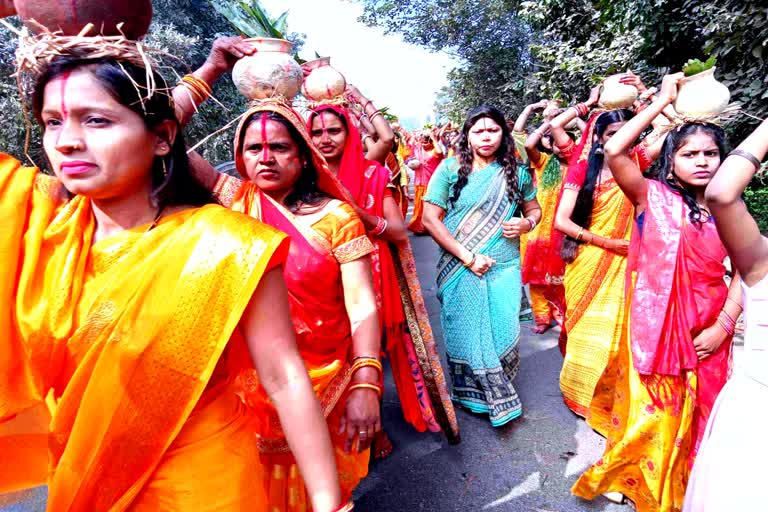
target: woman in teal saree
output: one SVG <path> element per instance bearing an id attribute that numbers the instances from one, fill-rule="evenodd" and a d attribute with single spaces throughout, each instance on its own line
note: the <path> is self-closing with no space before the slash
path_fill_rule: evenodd
<path id="1" fill-rule="evenodd" d="M 473 412 L 488 414 L 492 426 L 501 426 L 522 415 L 522 405 L 512 382 L 519 368 L 519 315 L 521 292 L 519 237 L 535 228 L 542 212 L 536 198 L 536 189 L 527 170 L 519 171 L 514 155 L 514 144 L 501 111 L 485 105 L 471 111 L 463 127 L 457 146 L 457 156 L 444 161 L 432 177 L 425 196 L 424 225 L 443 250 L 438 262 L 438 297 L 441 302 L 441 320 L 453 385 L 452 392 L 454 402 Z"/>

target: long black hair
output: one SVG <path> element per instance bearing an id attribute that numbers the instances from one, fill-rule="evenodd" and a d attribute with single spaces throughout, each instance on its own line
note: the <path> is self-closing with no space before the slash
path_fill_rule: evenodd
<path id="1" fill-rule="evenodd" d="M 512 204 L 519 204 L 523 201 L 518 181 L 518 165 L 514 155 L 514 142 L 504 116 L 500 110 L 490 105 L 482 105 L 470 111 L 460 133 L 456 146 L 457 158 L 460 166 L 458 172 L 459 177 L 453 188 L 450 204 L 454 206 L 460 195 L 462 190 L 468 182 L 468 176 L 472 172 L 474 157 L 473 151 L 469 144 L 468 134 L 472 126 L 483 118 L 489 118 L 501 127 L 502 131 L 501 144 L 496 153 L 496 160 L 502 167 L 506 175 L 506 186 L 509 199 Z"/>
<path id="2" fill-rule="evenodd" d="M 699 228 L 702 224 L 702 217 L 708 217 L 708 213 L 704 212 L 697 202 L 693 191 L 691 190 L 674 175 L 674 160 L 675 154 L 687 141 L 690 136 L 699 133 L 704 133 L 710 136 L 719 150 L 720 163 L 727 157 L 727 142 L 724 130 L 718 126 L 710 123 L 686 123 L 671 131 L 667 136 L 663 144 L 660 156 L 649 171 L 649 177 L 662 183 L 680 194 L 689 211 L 689 221 Z"/>
<path id="3" fill-rule="evenodd" d="M 578 193 L 571 219 L 574 223 L 586 229 L 590 228 L 594 203 L 594 194 L 598 179 L 604 163 L 603 145 L 596 140 L 593 140 L 588 159 L 588 165 L 585 180 Z M 593 138 L 598 140 L 602 137 L 609 125 L 619 122 L 630 120 L 633 116 L 632 111 L 625 109 L 603 112 L 595 121 Z M 567 235 L 562 244 L 561 255 L 564 261 L 571 262 L 575 259 L 578 249 L 579 242 Z"/>
<path id="4" fill-rule="evenodd" d="M 41 114 L 43 106 L 45 86 L 52 80 L 66 73 L 79 69 L 86 68 L 106 91 L 117 101 L 142 117 L 148 130 L 153 130 L 164 121 L 173 121 L 178 126 L 174 142 L 168 141 L 171 151 L 164 157 L 157 156 L 154 160 L 151 172 L 152 178 L 151 200 L 154 205 L 161 209 L 167 206 L 180 205 L 200 206 L 214 201 L 210 192 L 203 188 L 192 176 L 184 139 L 175 114 L 174 104 L 165 80 L 157 72 L 152 71 L 157 88 L 156 92 L 149 98 L 145 98 L 143 92 L 148 91 L 147 70 L 136 65 L 108 58 L 82 58 L 72 55 L 66 55 L 53 59 L 35 81 L 32 99 L 33 114 L 44 131 L 45 129 Z"/>
<path id="5" fill-rule="evenodd" d="M 295 126 L 279 113 L 266 111 L 266 119 L 280 123 L 287 129 L 292 139 L 298 146 L 300 160 L 305 164 L 293 188 L 284 201 L 286 207 L 295 214 L 301 205 L 317 206 L 329 197 L 318 188 L 318 181 L 319 175 L 312 158 L 312 152 L 307 142 L 302 136 Z M 236 146 L 242 151 L 244 138 L 248 127 L 257 119 L 261 120 L 261 116 L 258 112 L 246 121 L 241 131 L 241 139 Z"/>

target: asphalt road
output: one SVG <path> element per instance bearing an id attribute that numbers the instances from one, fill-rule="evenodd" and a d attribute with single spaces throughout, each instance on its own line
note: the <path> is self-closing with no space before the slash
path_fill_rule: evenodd
<path id="1" fill-rule="evenodd" d="M 487 417 L 457 410 L 463 443 L 451 447 L 439 434 L 419 433 L 403 421 L 393 383 L 388 383 L 384 406 L 384 425 L 395 446 L 395 451 L 388 459 L 373 463 L 369 477 L 361 483 L 356 492 L 356 510 L 364 512 L 383 511 L 424 512 L 495 511 L 575 512 L 580 511 L 629 512 L 629 507 L 613 504 L 602 498 L 589 502 L 572 496 L 569 489 L 580 473 L 602 454 L 604 441 L 563 404 L 558 384 L 562 358 L 557 347 L 557 329 L 537 337 L 530 332 L 531 322 L 523 322 L 522 327 L 521 352 L 522 364 L 515 385 L 523 403 L 524 412 L 522 417 L 501 428 L 491 427 Z M 441 332 L 434 277 L 437 247 L 429 237 L 416 237 L 412 239 L 420 280 L 436 337 L 441 344 Z"/>

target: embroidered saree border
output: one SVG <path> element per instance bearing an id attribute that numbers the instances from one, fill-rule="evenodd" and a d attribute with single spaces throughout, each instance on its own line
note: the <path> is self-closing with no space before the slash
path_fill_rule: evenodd
<path id="1" fill-rule="evenodd" d="M 388 244 L 393 254 L 393 260 L 406 319 L 415 350 L 437 421 L 450 444 L 457 444 L 461 441 L 458 424 L 437 350 L 433 334 L 416 272 L 412 249 L 408 243 L 397 247 Z"/>
<path id="2" fill-rule="evenodd" d="M 375 249 L 370 239 L 366 236 L 362 236 L 345 243 L 338 247 L 333 251 L 336 260 L 341 264 L 347 263 L 358 259 L 372 253 Z"/>

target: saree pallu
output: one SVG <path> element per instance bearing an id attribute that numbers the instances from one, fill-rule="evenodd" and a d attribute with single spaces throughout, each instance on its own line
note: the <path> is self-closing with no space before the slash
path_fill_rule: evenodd
<path id="1" fill-rule="evenodd" d="M 519 241 L 502 237 L 501 223 L 510 220 L 518 207 L 510 203 L 507 192 L 505 172 L 497 163 L 472 172 L 456 203 L 448 208 L 447 199 L 452 183 L 456 181 L 458 164 L 455 159 L 445 161 L 425 199 L 447 209 L 443 223 L 456 239 L 469 250 L 493 258 L 496 262 L 483 277 L 476 276 L 451 254 L 443 251 L 438 261 L 438 297 L 441 302 L 441 319 L 453 384 L 453 400 L 474 412 L 487 413 L 493 426 L 500 426 L 522 415 L 522 405 L 512 382 L 518 371 L 520 362 L 519 351 L 521 287 Z M 525 201 L 536 196 L 527 171 L 520 177 Z"/>
<path id="2" fill-rule="evenodd" d="M 383 345 L 389 358 L 404 417 L 417 431 L 443 432 L 451 443 L 459 442 L 458 426 L 448 392 L 447 386 L 421 292 L 412 251 L 409 241 L 396 246 L 377 237 L 371 237 L 377 250 L 371 255 L 374 281 L 378 297 L 384 332 Z M 374 198 L 365 202 L 365 211 L 377 216 L 383 216 L 383 205 L 387 184 L 383 177 L 384 169 L 369 161 L 369 166 L 364 174 L 363 197 Z"/>
<path id="3" fill-rule="evenodd" d="M 387 158 L 385 163 L 390 172 L 390 182 L 395 200 L 398 204 L 404 220 L 407 216 L 409 203 L 408 194 L 408 183 L 407 174 L 404 169 L 404 164 L 398 155 L 390 153 Z"/>
<path id="4" fill-rule="evenodd" d="M 575 413 L 583 417 L 587 416 L 597 382 L 608 364 L 610 352 L 615 351 L 622 333 L 625 304 L 625 293 L 626 257 L 593 245 L 582 244 L 575 260 L 566 266 L 565 280 L 567 348 L 560 376 L 560 386 L 566 405 Z M 590 232 L 606 238 L 629 238 L 633 208 L 614 180 L 610 180 L 596 187 Z"/>
<path id="5" fill-rule="evenodd" d="M 370 451 L 344 453 L 345 436 L 337 433 L 345 410 L 347 388 L 352 376 L 349 363 L 352 347 L 351 325 L 345 306 L 340 266 L 334 256 L 329 241 L 311 227 L 304 224 L 287 210 L 259 191 L 252 182 L 244 182 L 232 205 L 232 209 L 254 217 L 291 236 L 290 251 L 284 266 L 284 275 L 289 294 L 290 308 L 299 350 L 328 423 L 344 499 L 349 499 L 354 489 L 367 474 Z M 294 512 L 310 510 L 310 503 L 294 457 L 290 452 L 276 412 L 263 398 L 258 398 L 259 386 L 252 386 L 252 400 L 262 404 L 264 420 L 258 433 L 261 460 L 266 469 L 264 473 L 264 486 L 269 496 L 269 510 Z"/>
<path id="6" fill-rule="evenodd" d="M 231 509 L 264 507 L 266 500 L 258 485 L 259 462 L 241 441 L 254 440 L 245 408 L 236 399 L 234 384 L 237 372 L 252 366 L 241 337 L 233 346 L 240 318 L 265 271 L 282 262 L 286 249 L 284 236 L 264 225 L 214 205 L 167 215 L 149 232 L 146 226 L 127 230 L 94 243 L 95 222 L 88 199 L 78 196 L 67 202 L 60 199 L 60 184 L 6 156 L 0 157 L 0 213 L 4 220 L 0 240 L 0 251 L 8 271 L 0 274 L 0 296 L 5 307 L 0 315 L 0 329 L 3 355 L 0 359 L 0 418 L 9 426 L 47 399 L 52 416 L 46 429 L 48 511 L 128 510 L 142 507 L 149 488 L 163 489 L 170 498 L 149 508 L 156 510 L 187 510 L 193 501 L 195 510 L 211 510 L 224 503 Z M 156 471 L 168 465 L 179 440 L 195 440 L 184 448 L 189 465 L 197 469 L 192 495 L 173 492 L 174 485 L 190 486 L 189 473 L 172 470 L 159 480 Z M 220 487 L 222 467 L 206 460 L 212 452 L 225 456 L 235 442 L 243 453 L 227 455 L 226 477 L 230 482 Z M 33 483 L 28 477 L 22 482 L 3 481 L 4 490 Z M 29 460 L 4 460 L 5 464 L 25 468 Z M 39 452 L 28 459 L 41 460 Z"/>
<path id="7" fill-rule="evenodd" d="M 643 215 L 642 234 L 633 246 L 637 264 L 630 287 L 631 306 L 626 313 L 629 318 L 621 342 L 596 390 L 588 423 L 593 427 L 606 433 L 606 453 L 575 484 L 573 493 L 589 499 L 607 491 L 619 491 L 632 500 L 641 512 L 678 511 L 682 508 L 689 472 L 715 399 L 727 380 L 731 342 L 728 338 L 713 354 L 703 360 L 686 361 L 685 353 L 693 349 L 693 338 L 706 328 L 714 324 L 725 303 L 727 291 L 723 261 L 726 255 L 713 222 L 705 222 L 698 228 L 687 221 L 687 209 L 679 196 L 660 183 L 648 180 L 648 205 Z M 635 353 L 645 356 L 643 360 L 636 358 Z"/>

